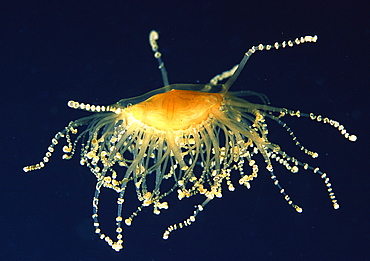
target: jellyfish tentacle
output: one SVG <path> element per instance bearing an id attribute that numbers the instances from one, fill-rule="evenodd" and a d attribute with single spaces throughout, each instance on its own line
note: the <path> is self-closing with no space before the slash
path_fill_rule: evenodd
<path id="1" fill-rule="evenodd" d="M 152 30 L 149 35 L 149 42 L 152 48 L 152 50 L 154 53 L 154 57 L 157 59 L 158 63 L 158 68 L 160 69 L 162 76 L 163 83 L 164 85 L 162 86 L 168 86 L 169 84 L 168 75 L 163 61 L 162 60 L 161 56 L 162 56 L 161 52 L 159 52 L 159 47 L 157 43 L 157 41 L 159 38 L 159 34 L 157 31 L 153 30 Z"/>
<path id="2" fill-rule="evenodd" d="M 318 38 L 316 34 L 315 36 L 306 36 L 298 38 L 297 37 L 294 41 L 288 40 L 290 41 L 284 41 L 281 43 L 276 42 L 276 43 L 272 45 L 267 44 L 269 45 L 260 44 L 257 46 L 252 46 L 244 55 L 244 56 L 241 61 L 238 65 L 237 68 L 224 85 L 226 88 L 226 90 L 229 90 L 230 88 L 236 80 L 243 69 L 245 65 L 251 56 L 251 55 L 257 51 L 276 49 L 288 47 L 292 47 L 296 45 L 302 44 L 308 42 L 316 42 Z"/>

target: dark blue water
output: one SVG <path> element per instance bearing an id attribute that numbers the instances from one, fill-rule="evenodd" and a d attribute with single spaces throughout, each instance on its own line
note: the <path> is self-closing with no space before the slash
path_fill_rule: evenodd
<path id="1" fill-rule="evenodd" d="M 368 206 L 369 176 L 369 111 L 367 102 L 369 95 L 369 19 L 365 2 L 330 1 L 301 4 L 289 1 L 260 4 L 250 1 L 193 1 L 186 3 L 142 2 L 133 4 L 120 1 L 3 1 L 0 5 L 0 77 L 2 122 L 1 126 L 0 239 L 0 260 L 366 260 L 369 255 L 369 210 Z M 85 112 L 71 110 L 66 105 L 69 99 L 94 104 L 110 105 L 121 99 L 142 94 L 161 86 L 161 76 L 148 42 L 148 34 L 153 28 L 160 32 L 159 43 L 171 83 L 206 83 L 214 76 L 238 63 L 245 52 L 253 45 L 286 40 L 305 35 L 319 35 L 319 42 L 282 50 L 258 53 L 252 56 L 232 90 L 250 90 L 267 94 L 272 105 L 325 115 L 343 123 L 350 132 L 358 135 L 358 142 L 348 142 L 334 128 L 305 119 L 291 118 L 286 120 L 302 143 L 321 155 L 317 160 L 307 158 L 295 147 L 284 130 L 274 123 L 270 128 L 270 139 L 292 155 L 321 168 L 330 175 L 341 209 L 333 210 L 322 179 L 308 171 L 291 174 L 283 168 L 276 167 L 276 173 L 285 189 L 304 210 L 302 214 L 296 213 L 285 201 L 271 181 L 261 160 L 259 176 L 248 190 L 236 184 L 236 192 L 225 191 L 223 197 L 210 203 L 192 226 L 173 233 L 166 242 L 161 235 L 168 225 L 182 221 L 193 212 L 193 205 L 203 201 L 202 197 L 179 202 L 174 195 L 169 209 L 158 216 L 153 215 L 151 207 L 141 212 L 130 227 L 124 227 L 124 250 L 117 254 L 94 234 L 91 217 L 95 178 L 86 167 L 80 167 L 78 156 L 70 161 L 61 160 L 61 146 L 57 148 L 51 162 L 43 170 L 23 173 L 23 166 L 41 161 L 52 137 L 72 120 L 89 115 Z M 114 194 L 105 190 L 101 200 L 102 226 L 113 229 L 116 204 Z"/>

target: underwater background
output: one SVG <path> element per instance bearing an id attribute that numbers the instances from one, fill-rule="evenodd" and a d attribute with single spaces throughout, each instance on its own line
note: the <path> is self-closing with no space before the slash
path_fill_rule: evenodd
<path id="1" fill-rule="evenodd" d="M 0 260 L 368 260 L 370 236 L 369 221 L 369 173 L 370 169 L 369 136 L 369 1 L 270 1 L 257 3 L 253 1 L 127 1 L 51 1 L 0 1 L 0 77 L 2 122 L 1 126 L 0 239 Z M 273 106 L 324 115 L 337 120 L 359 139 L 353 143 L 343 138 L 334 128 L 302 118 L 284 118 L 304 146 L 319 153 L 319 159 L 312 159 L 300 152 L 283 128 L 271 121 L 269 138 L 289 154 L 320 168 L 329 175 L 340 206 L 339 210 L 333 209 L 324 184 L 320 177 L 306 170 L 294 175 L 275 163 L 275 171 L 282 185 L 304 212 L 299 215 L 287 204 L 270 178 L 261 158 L 259 177 L 251 183 L 250 191 L 236 183 L 236 191 L 230 193 L 225 186 L 223 197 L 212 201 L 190 227 L 173 232 L 167 241 L 161 237 L 168 225 L 182 221 L 192 213 L 194 205 L 204 201 L 201 196 L 179 202 L 174 194 L 169 200 L 170 208 L 157 216 L 152 213 L 152 208 L 144 209 L 129 228 L 124 226 L 124 249 L 117 254 L 94 233 L 92 222 L 92 201 L 96 180 L 87 168 L 79 165 L 78 152 L 70 162 L 61 159 L 63 143 L 58 146 L 49 164 L 42 170 L 24 173 L 22 167 L 40 161 L 55 134 L 71 121 L 90 114 L 67 108 L 68 100 L 104 105 L 112 104 L 123 98 L 139 95 L 162 86 L 162 79 L 148 41 L 148 34 L 153 28 L 160 33 L 159 44 L 171 83 L 206 83 L 214 76 L 236 65 L 252 45 L 271 44 L 306 35 L 318 35 L 318 42 L 290 48 L 255 53 L 230 91 L 250 90 L 266 94 Z M 116 194 L 105 189 L 101 195 L 100 223 L 113 231 L 116 208 Z"/>

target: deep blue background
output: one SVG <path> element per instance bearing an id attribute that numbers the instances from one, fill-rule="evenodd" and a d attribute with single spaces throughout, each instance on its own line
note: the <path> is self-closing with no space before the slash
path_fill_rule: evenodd
<path id="1" fill-rule="evenodd" d="M 2 122 L 1 126 L 0 239 L 0 260 L 366 260 L 369 256 L 369 109 L 369 1 L 305 1 L 274 1 L 257 5 L 254 1 L 188 1 L 184 4 L 173 1 L 129 1 L 0 1 L 0 77 Z M 159 42 L 171 83 L 205 83 L 212 77 L 239 62 L 244 52 L 253 45 L 290 39 L 304 35 L 319 35 L 319 42 L 284 50 L 257 53 L 251 59 L 232 89 L 257 91 L 268 95 L 272 105 L 327 115 L 342 122 L 350 132 L 359 135 L 356 143 L 347 142 L 335 129 L 304 119 L 286 119 L 303 144 L 320 153 L 320 158 L 308 161 L 329 174 L 341 206 L 338 211 L 333 210 L 322 181 L 318 176 L 304 171 L 294 175 L 277 166 L 277 175 L 289 193 L 305 211 L 300 215 L 287 205 L 269 178 L 260 161 L 260 177 L 252 183 L 251 191 L 236 185 L 236 192 L 224 192 L 224 198 L 212 201 L 191 227 L 173 233 L 168 241 L 161 240 L 163 231 L 168 225 L 186 219 L 196 201 L 172 201 L 169 210 L 157 217 L 149 210 L 143 211 L 130 228 L 124 227 L 125 249 L 117 254 L 93 233 L 91 214 L 95 179 L 88 169 L 79 165 L 78 157 L 70 161 L 61 160 L 60 146 L 48 166 L 41 171 L 24 173 L 21 167 L 40 161 L 52 137 L 70 121 L 89 114 L 69 109 L 66 104 L 69 99 L 105 105 L 161 87 L 161 77 L 148 42 L 148 34 L 154 28 L 161 33 Z M 272 123 L 270 139 L 292 155 L 307 160 L 293 144 L 284 130 Z M 107 210 L 116 208 L 114 197 L 109 195 L 101 200 Z M 104 224 L 112 224 L 113 220 L 103 220 Z"/>

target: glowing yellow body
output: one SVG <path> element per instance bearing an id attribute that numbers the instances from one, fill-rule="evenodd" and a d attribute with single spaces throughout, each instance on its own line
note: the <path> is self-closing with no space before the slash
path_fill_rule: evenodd
<path id="1" fill-rule="evenodd" d="M 210 93 L 182 90 L 171 90 L 170 92 L 155 95 L 145 101 L 132 106 L 128 108 L 134 118 L 147 125 L 163 131 L 170 130 L 184 130 L 195 125 L 199 125 L 210 116 L 212 110 L 215 109 L 219 110 L 221 106 L 222 96 L 217 93 Z"/>

